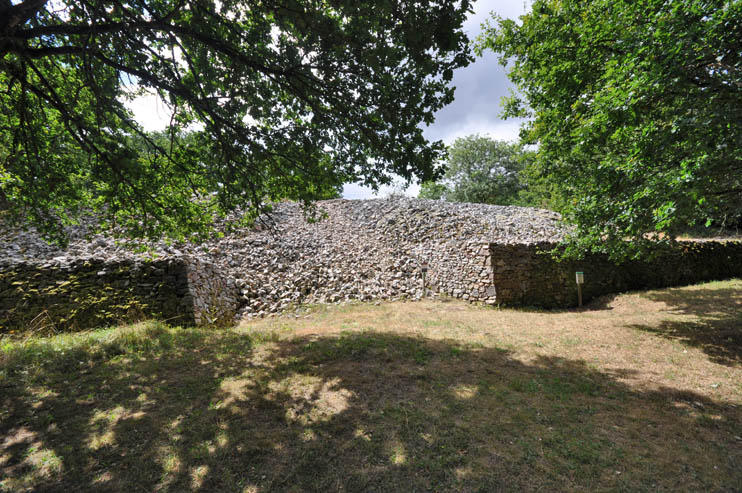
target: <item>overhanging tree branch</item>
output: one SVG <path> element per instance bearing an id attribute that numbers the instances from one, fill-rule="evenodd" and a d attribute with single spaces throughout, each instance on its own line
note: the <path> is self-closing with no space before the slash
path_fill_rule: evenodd
<path id="1" fill-rule="evenodd" d="M 92 0 L 25 1 L 14 5 L 7 0 L 0 0 L 0 12 L 23 12 L 25 17 L 0 16 L 0 128 L 9 129 L 0 145 L 13 148 L 1 164 L 15 179 L 0 182 L 0 190 L 5 202 L 16 204 L 15 219 L 49 226 L 54 212 L 80 207 L 79 197 L 92 197 L 89 205 L 140 232 L 152 235 L 205 231 L 215 211 L 223 215 L 240 207 L 254 214 L 270 199 L 288 198 L 307 201 L 355 176 L 372 185 L 384 182 L 393 172 L 424 177 L 434 176 L 443 145 L 426 141 L 419 126 L 452 98 L 452 89 L 440 83 L 446 73 L 469 62 L 468 41 L 460 28 L 469 10 L 469 1 L 442 0 L 434 4 L 388 0 L 342 0 L 285 6 L 278 2 L 187 0 L 130 1 Z M 121 101 L 133 94 L 132 83 L 166 97 L 172 109 L 168 139 L 142 131 Z M 48 196 L 36 192 L 46 179 L 60 182 Z M 417 18 L 418 26 L 400 22 L 407 18 Z M 34 183 L 34 196 L 24 183 Z"/>

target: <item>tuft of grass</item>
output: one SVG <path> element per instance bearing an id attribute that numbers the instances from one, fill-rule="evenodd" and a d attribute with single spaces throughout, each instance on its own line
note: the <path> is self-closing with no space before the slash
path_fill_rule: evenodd
<path id="1" fill-rule="evenodd" d="M 176 345 L 180 348 L 191 347 L 207 336 L 204 330 L 195 329 L 185 330 L 156 321 L 148 321 L 132 325 L 82 332 L 57 334 L 49 337 L 36 337 L 20 340 L 5 338 L 0 341 L 0 367 L 6 375 L 35 368 L 47 371 L 77 371 L 89 364 L 116 356 L 136 354 L 151 354 L 167 352 Z"/>

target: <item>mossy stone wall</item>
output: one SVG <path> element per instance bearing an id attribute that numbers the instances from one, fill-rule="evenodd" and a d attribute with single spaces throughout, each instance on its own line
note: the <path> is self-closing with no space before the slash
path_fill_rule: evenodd
<path id="1" fill-rule="evenodd" d="M 742 276 L 742 241 L 683 241 L 672 247 L 662 247 L 649 261 L 628 261 L 617 264 L 602 255 L 588 255 L 584 260 L 556 262 L 547 252 L 555 248 L 554 243 L 518 244 L 490 244 L 490 255 L 497 303 L 513 306 L 534 306 L 550 308 L 577 306 L 577 289 L 574 272 L 584 271 L 583 301 L 588 301 L 598 296 L 634 290 L 686 285 L 707 281 L 725 279 Z"/>
<path id="2" fill-rule="evenodd" d="M 59 331 L 71 331 L 103 326 L 152 317 L 167 320 L 173 324 L 195 324 L 193 302 L 193 297 L 189 292 L 187 263 L 182 258 L 144 262 L 130 261 L 108 262 L 101 260 L 79 260 L 66 265 L 57 265 L 20 263 L 0 268 L 0 333 L 46 327 Z"/>

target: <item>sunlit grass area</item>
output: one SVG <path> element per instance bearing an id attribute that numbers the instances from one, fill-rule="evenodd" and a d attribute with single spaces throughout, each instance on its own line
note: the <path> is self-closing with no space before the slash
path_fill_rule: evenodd
<path id="1" fill-rule="evenodd" d="M 296 314 L 251 322 L 232 329 L 180 329 L 156 322 L 89 332 L 42 337 L 18 335 L 0 340 L 0 491 L 446 491 L 542 490 L 739 491 L 742 483 L 742 280 L 623 295 L 604 299 L 584 309 L 556 312 L 496 309 L 451 301 L 306 307 Z"/>

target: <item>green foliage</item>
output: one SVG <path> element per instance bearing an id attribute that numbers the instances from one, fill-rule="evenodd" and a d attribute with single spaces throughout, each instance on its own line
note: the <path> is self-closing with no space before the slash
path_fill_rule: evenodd
<path id="1" fill-rule="evenodd" d="M 91 211 L 139 236 L 181 238 L 193 233 L 206 234 L 216 217 L 244 207 L 252 218 L 269 204 L 286 198 L 306 202 L 335 195 L 344 182 L 359 181 L 375 188 L 390 182 L 394 173 L 405 179 L 435 179 L 443 145 L 426 141 L 419 124 L 432 122 L 436 111 L 453 100 L 453 88 L 447 86 L 455 69 L 470 63 L 469 44 L 461 26 L 470 9 L 470 1 L 441 0 L 430 2 L 340 0 L 335 2 L 249 2 L 245 0 L 135 0 L 0 1 L 0 210 L 17 222 L 34 225 L 57 238 L 62 224 L 72 223 Z M 173 114 L 167 132 L 154 136 L 142 131 L 124 102 L 146 92 L 160 94 Z"/>
<path id="2" fill-rule="evenodd" d="M 449 188 L 444 184 L 431 181 L 426 181 L 421 184 L 420 193 L 417 195 L 421 198 L 437 200 L 443 199 L 448 192 L 450 192 Z"/>
<path id="3" fill-rule="evenodd" d="M 494 140 L 486 136 L 473 135 L 456 139 L 449 149 L 445 175 L 442 183 L 428 182 L 421 187 L 420 197 L 437 199 L 444 198 L 449 201 L 506 205 L 519 203 L 519 195 L 525 186 L 519 177 L 526 163 L 526 153 L 516 144 Z"/>
<path id="4" fill-rule="evenodd" d="M 522 158 L 524 162 L 524 166 L 519 176 L 522 186 L 519 192 L 516 205 L 534 207 L 556 211 L 561 211 L 565 210 L 567 197 L 563 195 L 559 185 L 553 182 L 547 177 L 543 175 L 536 159 L 536 151 L 528 151 L 522 153 Z"/>
<path id="5" fill-rule="evenodd" d="M 742 3 L 725 0 L 535 0 L 530 12 L 518 22 L 495 18 L 478 39 L 477 51 L 492 50 L 501 54 L 501 64 L 510 67 L 509 76 L 520 91 L 506 101 L 504 115 L 530 118 L 521 133 L 526 143 L 537 145 L 536 176 L 548 182 L 566 217 L 577 225 L 573 247 L 620 254 L 637 253 L 650 241 L 664 241 L 694 223 L 732 218 L 742 210 Z"/>

